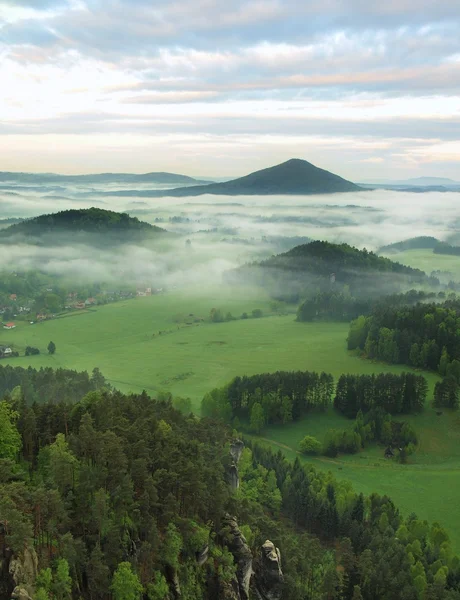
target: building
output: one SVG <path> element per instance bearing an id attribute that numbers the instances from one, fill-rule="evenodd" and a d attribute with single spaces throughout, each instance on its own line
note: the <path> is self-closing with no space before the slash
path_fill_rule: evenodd
<path id="1" fill-rule="evenodd" d="M 17 295 L 15 294 L 10 294 L 10 297 L 9 295 L 10 300 L 15 301 L 17 300 Z"/>
<path id="2" fill-rule="evenodd" d="M 9 322 L 9 323 L 4 324 L 4 329 L 12 329 L 16 327 L 16 326 L 13 322 Z"/>
<path id="3" fill-rule="evenodd" d="M 12 349 L 9 347 L 0 347 L 0 357 L 7 358 L 12 356 Z"/>

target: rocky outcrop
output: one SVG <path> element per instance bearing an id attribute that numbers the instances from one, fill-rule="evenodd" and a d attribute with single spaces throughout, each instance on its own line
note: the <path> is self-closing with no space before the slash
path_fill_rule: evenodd
<path id="1" fill-rule="evenodd" d="M 38 558 L 33 547 L 25 547 L 24 551 L 17 555 L 13 554 L 9 547 L 2 542 L 0 550 L 0 598 L 14 598 L 18 600 L 32 600 L 34 593 L 34 587 L 35 581 L 38 571 Z M 4 543 L 4 531 L 0 531 L 0 538 Z"/>
<path id="2" fill-rule="evenodd" d="M 11 598 L 15 600 L 32 600 L 32 596 L 26 588 L 20 586 L 16 586 L 13 591 L 11 595 Z"/>
<path id="3" fill-rule="evenodd" d="M 234 558 L 237 567 L 236 574 L 239 595 L 236 600 L 249 600 L 249 591 L 252 574 L 252 554 L 248 546 L 245 538 L 239 528 L 236 518 L 227 513 L 222 521 L 222 528 L 220 534 L 223 541 L 227 546 Z"/>
<path id="4" fill-rule="evenodd" d="M 199 566 L 201 566 L 207 562 L 209 555 L 209 544 L 205 544 L 205 545 L 196 555 L 196 559 Z"/>
<path id="5" fill-rule="evenodd" d="M 281 567 L 281 557 L 279 549 L 275 547 L 271 541 L 267 540 L 262 546 L 260 555 L 254 560 L 254 575 L 252 583 L 252 589 L 257 600 L 280 600 L 282 595 L 284 579 Z"/>
<path id="6" fill-rule="evenodd" d="M 166 577 L 172 597 L 177 600 L 181 597 L 181 591 L 179 578 L 178 573 L 176 569 L 168 565 L 165 572 Z"/>
<path id="7" fill-rule="evenodd" d="M 26 547 L 20 556 L 12 557 L 9 564 L 9 573 L 16 587 L 22 585 L 29 586 L 33 586 L 38 572 L 38 558 L 34 548 Z"/>
<path id="8" fill-rule="evenodd" d="M 232 441 L 230 448 L 230 453 L 233 460 L 236 465 L 239 461 L 244 448 L 244 443 L 242 440 L 236 439 Z"/>
<path id="9" fill-rule="evenodd" d="M 228 468 L 227 473 L 227 478 L 230 486 L 233 491 L 239 488 L 240 483 L 239 479 L 239 475 L 237 466 L 244 448 L 244 442 L 238 439 L 232 441 L 230 448 L 230 455 L 232 460 L 231 464 Z"/>

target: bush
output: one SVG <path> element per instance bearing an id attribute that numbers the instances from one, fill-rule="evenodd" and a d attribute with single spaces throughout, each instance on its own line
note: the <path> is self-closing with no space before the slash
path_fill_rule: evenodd
<path id="1" fill-rule="evenodd" d="M 306 435 L 301 441 L 299 445 L 299 449 L 302 453 L 312 455 L 316 455 L 321 454 L 322 446 L 319 440 L 312 436 Z"/>
<path id="2" fill-rule="evenodd" d="M 40 350 L 38 348 L 27 346 L 25 350 L 25 356 L 33 355 L 37 355 L 40 354 Z"/>

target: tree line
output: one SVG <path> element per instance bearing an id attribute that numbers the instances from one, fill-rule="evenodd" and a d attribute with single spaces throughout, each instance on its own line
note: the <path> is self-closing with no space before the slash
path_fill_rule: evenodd
<path id="1" fill-rule="evenodd" d="M 201 407 L 203 416 L 220 417 L 228 422 L 232 420 L 237 426 L 244 421 L 250 421 L 252 430 L 259 432 L 265 424 L 274 423 L 286 423 L 297 420 L 303 415 L 314 409 L 325 410 L 331 403 L 334 386 L 333 378 L 331 374 L 303 371 L 278 371 L 274 373 L 266 373 L 250 376 L 236 377 L 227 386 L 213 390 L 204 396 Z"/>
<path id="2" fill-rule="evenodd" d="M 403 373 L 399 375 L 388 373 L 381 373 L 377 375 L 341 375 L 337 383 L 334 401 L 334 408 L 348 418 L 355 418 L 360 410 L 365 413 L 374 408 L 380 408 L 391 414 L 408 414 L 422 411 L 426 399 L 428 386 L 425 377 L 411 373 Z"/>
<path id="3" fill-rule="evenodd" d="M 436 523 L 430 524 L 413 514 L 403 520 L 396 506 L 386 496 L 355 494 L 347 481 L 337 481 L 331 473 L 319 472 L 297 460 L 291 463 L 282 455 L 247 441 L 239 463 L 241 486 L 233 493 L 225 479 L 232 433 L 221 421 L 182 415 L 167 401 L 155 401 L 144 393 L 126 395 L 107 389 L 89 392 L 77 404 L 63 401 L 28 404 L 19 389 L 0 403 L 0 551 L 18 555 L 33 548 L 38 558 L 38 572 L 30 593 L 39 600 L 141 600 L 171 600 L 181 588 L 181 597 L 191 600 L 230 599 L 238 566 L 228 530 L 223 524 L 226 512 L 236 516 L 246 543 L 253 553 L 268 538 L 281 550 L 284 577 L 283 600 L 326 598 L 330 600 L 460 600 L 460 560 L 453 552 L 447 532 Z M 0 593 L 2 600 L 11 594 L 9 576 L 1 572 Z"/>

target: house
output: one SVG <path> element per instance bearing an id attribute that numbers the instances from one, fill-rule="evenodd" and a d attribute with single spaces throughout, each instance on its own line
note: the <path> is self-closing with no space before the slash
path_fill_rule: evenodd
<path id="1" fill-rule="evenodd" d="M 46 318 L 46 314 L 42 313 L 38 313 L 36 318 L 38 322 L 39 321 L 47 319 Z"/>
<path id="2" fill-rule="evenodd" d="M 16 301 L 17 299 L 17 294 L 10 294 L 9 298 L 11 299 L 9 300 Z"/>
<path id="3" fill-rule="evenodd" d="M 10 322 L 3 325 L 4 329 L 12 329 L 16 327 L 16 325 L 12 322 Z"/>
<path id="4" fill-rule="evenodd" d="M 12 356 L 12 349 L 9 347 L 0 347 L 0 357 L 7 358 Z"/>
<path id="5" fill-rule="evenodd" d="M 88 306 L 96 304 L 96 299 L 92 297 L 90 298 L 89 298 L 85 301 L 85 305 Z"/>
<path id="6" fill-rule="evenodd" d="M 78 302 L 74 304 L 74 308 L 79 310 L 84 309 L 86 305 L 85 304 L 84 302 Z"/>

